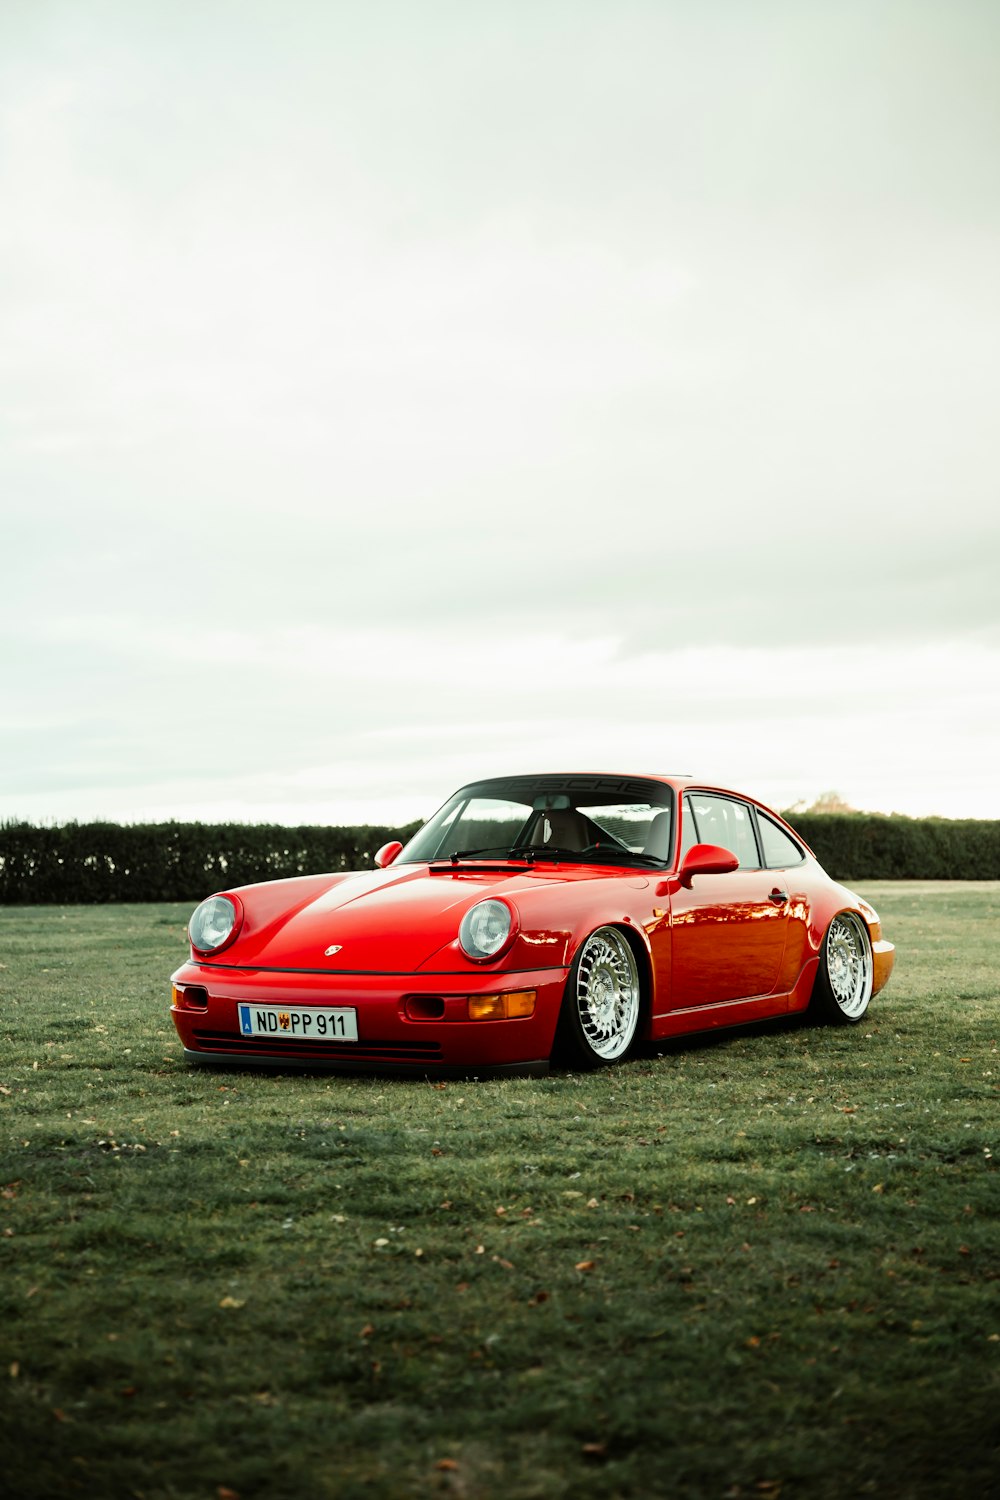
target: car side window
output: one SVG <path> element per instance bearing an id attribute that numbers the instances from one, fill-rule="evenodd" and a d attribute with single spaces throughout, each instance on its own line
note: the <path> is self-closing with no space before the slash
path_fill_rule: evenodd
<path id="1" fill-rule="evenodd" d="M 683 801 L 680 857 L 681 861 L 693 845 L 701 841 L 698 832 L 693 810 L 691 797 L 685 796 Z"/>
<path id="2" fill-rule="evenodd" d="M 690 797 L 690 804 L 694 811 L 699 842 L 714 844 L 729 850 L 738 857 L 741 869 L 760 869 L 760 861 L 750 808 L 733 798 L 694 793 Z"/>
<path id="3" fill-rule="evenodd" d="M 759 811 L 757 817 L 764 857 L 764 863 L 767 868 L 786 868 L 803 862 L 805 857 L 803 850 L 790 836 L 768 817 Z"/>

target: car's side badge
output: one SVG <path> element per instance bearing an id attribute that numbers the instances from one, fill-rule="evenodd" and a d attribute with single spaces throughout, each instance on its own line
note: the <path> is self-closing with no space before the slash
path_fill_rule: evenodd
<path id="1" fill-rule="evenodd" d="M 332 956 L 341 951 L 342 945 L 338 945 L 334 944 L 327 948 L 324 953 L 324 956 Z"/>

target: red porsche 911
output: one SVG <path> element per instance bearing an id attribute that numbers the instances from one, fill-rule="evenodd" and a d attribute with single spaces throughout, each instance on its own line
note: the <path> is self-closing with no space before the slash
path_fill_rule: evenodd
<path id="1" fill-rule="evenodd" d="M 492 778 L 463 787 L 405 844 L 389 843 L 375 855 L 375 870 L 296 877 L 219 892 L 199 904 L 189 923 L 191 958 L 173 976 L 173 1018 L 190 1063 L 542 1074 L 554 1056 L 579 1067 L 623 1060 L 640 1043 L 807 1011 L 833 1023 L 858 1023 L 891 974 L 895 955 L 872 906 L 827 876 L 807 846 L 779 816 L 748 796 L 670 775 L 544 774 Z"/>

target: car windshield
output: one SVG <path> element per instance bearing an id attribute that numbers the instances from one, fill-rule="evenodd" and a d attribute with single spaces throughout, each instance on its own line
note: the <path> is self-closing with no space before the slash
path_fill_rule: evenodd
<path id="1" fill-rule="evenodd" d="M 406 845 L 394 863 L 478 860 L 561 861 L 660 867 L 669 862 L 673 837 L 673 795 L 671 787 L 654 781 L 608 776 L 546 776 L 500 778 L 467 786 L 453 796 Z"/>

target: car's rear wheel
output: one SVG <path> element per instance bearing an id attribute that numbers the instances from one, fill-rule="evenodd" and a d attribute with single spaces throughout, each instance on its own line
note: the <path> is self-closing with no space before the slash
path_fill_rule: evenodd
<path id="1" fill-rule="evenodd" d="M 562 1040 L 572 1060 L 586 1067 L 596 1067 L 624 1058 L 632 1048 L 637 1037 L 642 998 L 638 968 L 633 950 L 623 933 L 612 927 L 602 927 L 591 934 L 578 950 L 571 969 L 564 998 L 561 1019 Z"/>
<path id="2" fill-rule="evenodd" d="M 824 938 L 814 994 L 814 1002 L 820 1018 L 835 1024 L 857 1024 L 865 1015 L 872 995 L 874 968 L 870 937 L 865 923 L 854 913 L 842 912 L 833 919 Z"/>

